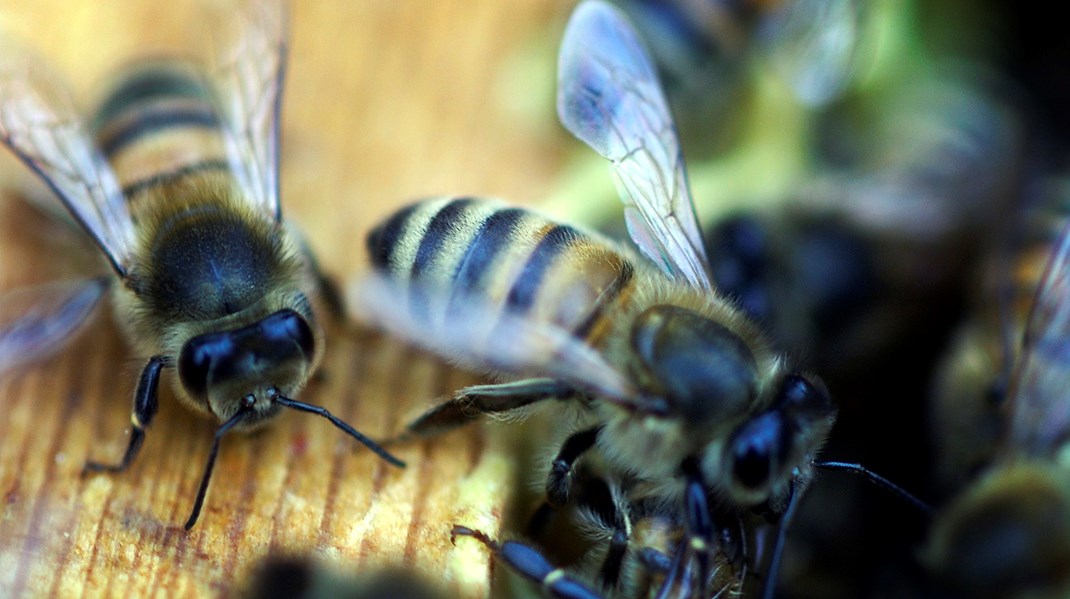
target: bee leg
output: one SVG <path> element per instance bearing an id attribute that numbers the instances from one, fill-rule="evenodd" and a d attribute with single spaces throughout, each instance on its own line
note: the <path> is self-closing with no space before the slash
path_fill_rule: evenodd
<path id="1" fill-rule="evenodd" d="M 711 516 L 705 483 L 696 461 L 689 458 L 683 465 L 683 470 L 686 478 L 685 499 L 685 515 L 688 535 L 687 542 L 687 551 L 694 555 L 698 566 L 698 579 L 700 588 L 705 586 L 709 578 L 710 563 L 709 558 L 713 545 L 714 527 Z"/>
<path id="2" fill-rule="evenodd" d="M 569 397 L 576 394 L 571 387 L 553 379 L 539 378 L 499 384 L 469 386 L 458 391 L 453 399 L 444 402 L 430 409 L 407 426 L 408 434 L 403 436 L 401 440 L 414 436 L 419 437 L 432 436 L 467 424 L 484 414 L 508 412 L 527 405 L 548 399 Z"/>
<path id="3" fill-rule="evenodd" d="M 677 584 L 677 579 L 683 570 L 686 576 L 686 568 L 684 561 L 686 550 L 686 546 L 682 544 L 676 547 L 671 560 L 665 567 L 666 574 L 662 582 L 656 595 L 656 599 L 665 599 Z"/>
<path id="4" fill-rule="evenodd" d="M 165 356 L 158 355 L 151 358 L 142 371 L 135 394 L 134 403 L 131 419 L 132 429 L 129 444 L 121 462 L 117 464 L 105 464 L 91 461 L 87 462 L 83 470 L 83 474 L 102 471 L 117 472 L 122 472 L 130 465 L 138 453 L 144 440 L 145 430 L 150 424 L 157 411 L 158 405 L 158 387 L 161 370 L 168 364 Z"/>
<path id="5" fill-rule="evenodd" d="M 571 490 L 573 466 L 581 455 L 594 446 L 603 426 L 597 426 L 574 433 L 567 438 L 552 463 L 546 484 L 546 494 L 548 503 L 554 507 L 560 507 L 566 504 Z"/>
<path id="6" fill-rule="evenodd" d="M 488 548 L 495 557 L 502 560 L 519 575 L 541 585 L 545 592 L 550 596 L 562 599 L 602 599 L 601 594 L 568 574 L 564 569 L 554 567 L 537 549 L 523 543 L 515 541 L 496 542 L 483 532 L 455 524 L 451 532 L 451 542 L 455 542 L 457 536 L 468 536 L 476 539 Z"/>
<path id="7" fill-rule="evenodd" d="M 320 296 L 332 318 L 337 322 L 344 322 L 346 317 L 343 297 L 335 280 L 318 269 L 318 265 L 315 271 L 316 283 Z"/>
<path id="8" fill-rule="evenodd" d="M 762 595 L 762 599 L 773 599 L 775 594 L 778 575 L 786 540 L 787 531 L 794 519 L 799 501 L 796 486 L 796 482 L 792 480 L 787 501 L 787 506 L 781 518 L 772 550 Z"/>
<path id="9" fill-rule="evenodd" d="M 627 531 L 622 528 L 616 528 L 610 540 L 606 555 L 599 570 L 599 579 L 605 588 L 612 589 L 618 587 L 623 567 L 623 561 L 628 548 L 629 539 Z"/>

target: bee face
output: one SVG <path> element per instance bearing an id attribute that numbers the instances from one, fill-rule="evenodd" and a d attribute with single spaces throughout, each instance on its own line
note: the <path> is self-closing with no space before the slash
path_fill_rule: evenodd
<path id="1" fill-rule="evenodd" d="M 196 399 L 204 403 L 222 422 L 233 416 L 241 404 L 240 399 L 251 395 L 257 400 L 255 416 L 250 417 L 249 425 L 257 424 L 277 413 L 280 407 L 271 401 L 278 393 L 288 397 L 298 391 L 308 377 L 316 355 L 315 338 L 305 318 L 290 309 L 283 309 L 251 325 L 232 330 L 202 334 L 184 343 L 178 362 L 179 378 L 184 389 Z"/>

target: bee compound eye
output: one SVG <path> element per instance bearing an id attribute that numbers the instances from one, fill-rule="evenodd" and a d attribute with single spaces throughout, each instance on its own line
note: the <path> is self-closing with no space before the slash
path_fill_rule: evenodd
<path id="1" fill-rule="evenodd" d="M 780 398 L 780 403 L 786 410 L 816 418 L 825 417 L 835 409 L 829 393 L 821 381 L 797 374 L 792 374 L 785 377 L 781 387 Z"/>
<path id="2" fill-rule="evenodd" d="M 749 422 L 739 429 L 733 437 L 731 447 L 732 472 L 734 481 L 748 491 L 759 490 L 767 485 L 785 449 L 786 426 L 781 416 L 775 412 L 768 412 Z"/>
<path id="3" fill-rule="evenodd" d="M 216 333 L 203 335 L 190 339 L 183 347 L 178 364 L 179 376 L 183 386 L 188 392 L 199 397 L 205 397 L 216 365 L 224 358 L 234 353 L 233 342 L 227 334 Z"/>
<path id="4" fill-rule="evenodd" d="M 260 324 L 260 332 L 266 342 L 273 343 L 293 343 L 308 360 L 314 353 L 314 336 L 305 319 L 292 310 L 286 309 L 275 313 L 263 320 Z"/>

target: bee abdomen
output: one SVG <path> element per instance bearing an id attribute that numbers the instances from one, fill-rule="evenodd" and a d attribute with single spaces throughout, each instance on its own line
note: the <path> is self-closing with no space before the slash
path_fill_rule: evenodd
<path id="1" fill-rule="evenodd" d="M 134 199 L 138 193 L 185 173 L 209 170 L 224 170 L 228 168 L 219 115 L 212 100 L 212 94 L 198 75 L 178 64 L 154 63 L 140 68 L 126 75 L 105 99 L 97 113 L 93 126 L 96 143 L 111 165 L 128 197 Z"/>
<path id="2" fill-rule="evenodd" d="M 504 207 L 498 203 L 470 198 L 447 198 L 418 203 L 398 212 L 369 234 L 368 249 L 375 267 L 409 289 L 409 308 L 420 318 L 446 318 L 461 305 L 475 302 L 498 311 L 549 322 L 584 336 L 607 303 L 615 300 L 630 284 L 634 267 L 613 245 L 589 233 L 557 223 L 523 209 Z"/>

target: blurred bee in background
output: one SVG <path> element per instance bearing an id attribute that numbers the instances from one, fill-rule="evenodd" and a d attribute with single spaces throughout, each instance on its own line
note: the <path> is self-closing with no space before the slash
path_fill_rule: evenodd
<path id="1" fill-rule="evenodd" d="M 732 117 L 744 103 L 742 96 L 746 95 L 744 82 L 751 79 L 757 62 L 776 75 L 801 105 L 813 109 L 836 100 L 864 68 L 870 16 L 868 3 L 851 0 L 776 0 L 768 3 L 748 0 L 742 2 L 687 0 L 658 1 L 644 0 L 617 0 L 647 41 L 689 150 L 696 141 L 717 146 L 738 120 Z"/>
<path id="2" fill-rule="evenodd" d="M 137 455 L 157 409 L 159 380 L 165 369 L 178 369 L 172 385 L 178 398 L 192 410 L 220 421 L 186 530 L 196 524 L 222 436 L 231 429 L 251 430 L 271 419 L 285 407 L 321 415 L 397 467 L 402 463 L 323 408 L 291 399 L 303 388 L 323 355 L 324 339 L 318 316 L 326 306 L 312 303 L 336 297 L 299 235 L 282 219 L 278 186 L 279 115 L 286 50 L 285 10 L 281 3 L 249 1 L 213 22 L 220 42 L 209 78 L 197 67 L 180 63 L 150 63 L 130 72 L 103 101 L 91 123 L 84 123 L 76 113 L 64 86 L 25 53 L 6 51 L 0 59 L 0 140 L 50 187 L 72 216 L 103 252 L 116 276 L 92 278 L 82 283 L 52 286 L 30 293 L 37 301 L 22 315 L 13 315 L 15 305 L 26 306 L 25 294 L 1 296 L 0 372 L 56 351 L 79 330 L 110 292 L 117 320 L 140 356 L 148 356 L 134 395 L 131 438 L 123 458 L 116 464 L 87 462 L 85 472 L 124 471 Z"/>
<path id="3" fill-rule="evenodd" d="M 387 568 L 357 573 L 344 572 L 330 567 L 309 556 L 269 555 L 258 564 L 242 589 L 236 589 L 228 596 L 246 599 L 443 599 L 450 596 L 440 585 L 436 585 L 408 569 Z"/>
<path id="4" fill-rule="evenodd" d="M 856 129 L 850 136 L 851 158 L 799 184 L 793 201 L 769 210 L 733 214 L 706 229 L 706 244 L 712 259 L 712 277 L 721 291 L 737 300 L 744 311 L 765 326 L 783 350 L 794 353 L 826 377 L 841 378 L 866 369 L 901 338 L 908 323 L 931 322 L 955 310 L 953 298 L 967 276 L 982 235 L 999 215 L 1005 214 L 1020 181 L 1024 136 L 1021 122 L 1008 99 L 1006 85 L 992 73 L 947 65 L 888 92 L 871 113 L 853 116 L 862 123 L 836 125 L 837 129 Z"/>
<path id="5" fill-rule="evenodd" d="M 904 484 L 919 488 L 930 483 L 933 464 L 925 430 L 929 408 L 924 404 L 934 367 L 963 311 L 965 282 L 973 272 L 988 229 L 1007 213 L 1021 183 L 1026 145 L 1025 126 L 1007 83 L 984 67 L 944 64 L 881 92 L 870 108 L 833 111 L 823 119 L 836 131 L 840 147 L 822 171 L 800 182 L 787 203 L 728 216 L 705 231 L 715 284 L 768 332 L 776 344 L 838 389 L 840 413 L 827 447 L 831 452 L 855 455 Z M 925 582 L 908 552 L 925 534 L 920 522 L 889 518 L 887 502 L 871 501 L 847 484 L 835 489 L 820 489 L 800 513 L 798 538 L 809 547 L 789 547 L 788 556 L 809 556 L 806 564 L 791 564 L 791 588 L 808 597 L 799 577 L 806 576 L 815 586 L 814 593 L 833 597 L 832 577 L 845 583 L 838 596 L 859 596 L 871 591 L 889 592 L 886 579 Z M 861 536 L 843 532 L 846 524 Z"/>
<path id="6" fill-rule="evenodd" d="M 1070 441 L 1070 374 L 1066 349 L 1070 340 L 1070 225 L 1067 212 L 1070 189 L 1066 177 L 1048 177 L 1033 186 L 1006 243 L 998 244 L 989 260 L 986 282 L 977 311 L 958 336 L 939 379 L 934 406 L 933 424 L 942 485 L 954 493 L 934 524 L 925 558 L 932 571 L 954 590 L 969 596 L 1065 596 L 1070 590 L 1070 480 L 1065 462 Z"/>
<path id="7" fill-rule="evenodd" d="M 674 125 L 649 59 L 624 15 L 607 4 L 588 0 L 573 12 L 560 50 L 558 112 L 566 128 L 612 163 L 622 196 L 630 235 L 646 259 L 603 237 L 522 210 L 472 198 L 446 198 L 415 204 L 395 214 L 368 236 L 369 255 L 378 274 L 355 288 L 357 308 L 365 319 L 468 368 L 520 380 L 464 388 L 408 425 L 408 435 L 428 435 L 464 424 L 484 414 L 518 415 L 537 402 L 563 400 L 554 433 L 563 437 L 545 480 L 549 505 L 568 506 L 580 459 L 604 459 L 606 473 L 638 481 L 627 497 L 658 497 L 671 520 L 679 513 L 689 547 L 708 548 L 714 544 L 713 506 L 735 515 L 757 512 L 789 522 L 793 507 L 821 463 L 814 459 L 834 420 L 835 408 L 824 385 L 813 375 L 791 371 L 785 358 L 775 353 L 758 328 L 712 287 Z M 775 573 L 785 525 L 768 555 Z M 699 559 L 696 580 L 708 580 L 709 560 Z M 542 563 L 530 571 L 551 575 Z"/>

